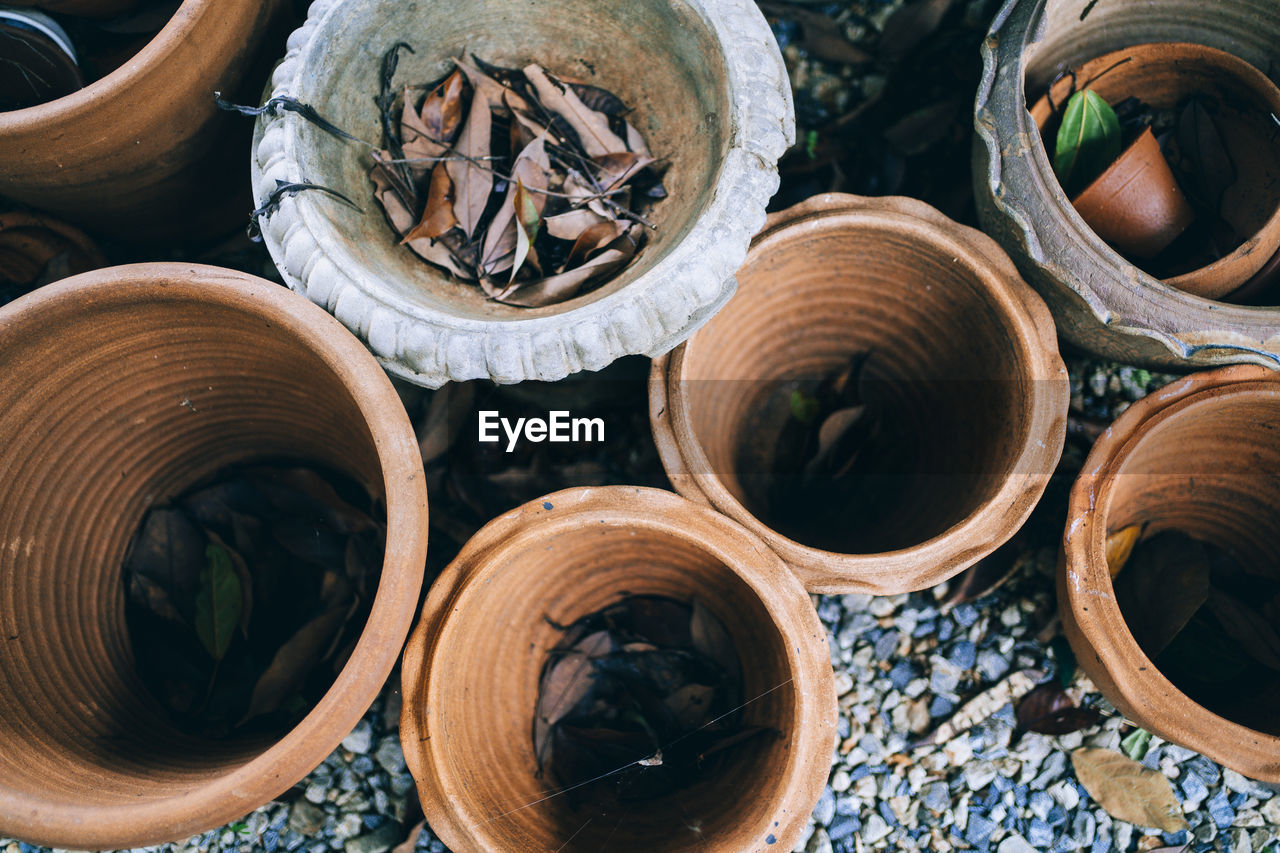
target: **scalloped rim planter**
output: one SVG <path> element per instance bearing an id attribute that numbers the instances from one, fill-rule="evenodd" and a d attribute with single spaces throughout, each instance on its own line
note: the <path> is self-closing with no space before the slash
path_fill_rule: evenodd
<path id="1" fill-rule="evenodd" d="M 183 242 L 224 233 L 243 220 L 246 199 L 228 190 L 243 186 L 227 147 L 245 121 L 217 111 L 212 91 L 234 92 L 261 53 L 256 50 L 267 34 L 277 31 L 285 0 L 185 0 L 164 27 L 136 55 L 106 76 L 67 96 L 34 107 L 0 113 L 0 193 L 88 229 L 123 239 Z"/>
<path id="2" fill-rule="evenodd" d="M 1137 723 L 1160 736 L 1201 753 L 1245 775 L 1268 782 L 1280 782 L 1280 738 L 1238 724 L 1204 708 L 1174 686 L 1140 648 L 1130 632 L 1117 603 L 1106 557 L 1108 518 L 1115 502 L 1117 478 L 1145 440 L 1167 426 L 1195 418 L 1205 409 L 1238 400 L 1265 400 L 1280 408 L 1280 374 L 1255 366 L 1237 366 L 1191 375 L 1134 403 L 1097 441 L 1072 489 L 1057 579 L 1059 610 L 1067 636 L 1080 664 L 1112 704 Z"/>
<path id="3" fill-rule="evenodd" d="M 263 237 L 287 285 L 333 313 L 363 340 L 392 375 L 431 388 L 450 382 L 486 377 L 505 384 L 529 379 L 556 380 L 580 370 L 597 370 L 624 354 L 664 354 L 705 322 L 728 300 L 750 238 L 764 222 L 765 205 L 778 186 L 776 161 L 794 140 L 794 118 L 789 84 L 779 50 L 763 16 L 750 0 L 679 0 L 671 6 L 717 46 L 716 71 L 726 78 L 728 114 L 712 118 L 726 124 L 728 141 L 706 203 L 689 222 L 673 221 L 666 226 L 682 234 L 655 259 L 642 254 L 610 284 L 561 305 L 532 310 L 488 305 L 489 317 L 437 302 L 451 297 L 442 287 L 449 283 L 419 260 L 428 288 L 443 294 L 435 303 L 405 297 L 387 277 L 382 264 L 363 264 L 348 235 L 332 222 L 336 205 L 316 192 L 287 197 L 263 225 Z M 353 10 L 352 0 L 316 0 L 304 25 L 289 38 L 289 51 L 275 71 L 268 96 L 291 95 L 307 99 L 337 63 L 325 54 L 334 41 L 330 34 L 367 12 L 372 0 Z M 310 130 L 296 114 L 286 112 L 277 117 L 261 116 L 256 131 L 252 166 L 255 197 L 260 205 L 280 180 L 325 182 L 325 175 L 305 172 Z M 386 46 L 405 35 L 403 28 L 386 36 Z M 410 252 L 396 246 L 387 228 L 388 251 Z M 661 158 L 663 139 L 649 140 Z M 374 114 L 367 133 L 378 133 Z M 444 56 L 459 48 L 449 44 Z M 343 144 L 326 136 L 327 144 Z"/>
<path id="4" fill-rule="evenodd" d="M 1008 0 L 995 18 L 983 47 L 984 72 L 975 103 L 974 183 L 982 226 L 1012 255 L 1026 278 L 1051 305 L 1061 334 L 1071 342 L 1105 358 L 1157 367 L 1180 369 L 1244 362 L 1280 368 L 1280 309 L 1236 306 L 1187 294 L 1144 273 L 1105 244 L 1074 211 L 1058 183 L 1027 105 L 1027 53 L 1036 50 L 1039 73 L 1043 77 L 1122 47 L 1149 42 L 1193 42 L 1228 51 L 1261 68 L 1273 67 L 1280 58 L 1280 9 L 1268 0 L 1239 0 L 1208 5 L 1196 0 L 1163 0 L 1159 3 L 1098 4 L 1081 24 L 1078 5 L 1060 0 Z M 1033 80 L 1032 87 L 1047 87 L 1051 80 Z"/>
<path id="5" fill-rule="evenodd" d="M 538 806 L 508 813 L 522 824 L 514 829 L 486 799 L 501 799 L 531 789 L 536 796 L 550 786 L 547 780 L 522 779 L 534 772 L 532 725 L 543 641 L 548 649 L 558 636 L 543 617 L 568 622 L 612 601 L 627 591 L 673 595 L 686 584 L 730 584 L 736 617 L 721 615 L 732 634 L 760 643 L 758 658 L 743 659 L 750 681 L 753 661 L 776 676 L 787 676 L 784 695 L 761 689 L 758 697 L 789 718 L 780 742 L 768 748 L 777 758 L 753 757 L 745 772 L 768 775 L 768 782 L 725 798 L 721 789 L 744 780 L 720 780 L 673 795 L 722 802 L 730 811 L 708 819 L 707 833 L 677 837 L 681 824 L 669 820 L 661 843 L 641 848 L 711 852 L 792 850 L 826 783 L 836 722 L 836 697 L 825 632 L 806 593 L 782 562 L 745 529 L 721 515 L 663 490 L 621 486 L 568 489 L 540 498 L 491 521 L 471 539 L 433 585 L 403 657 L 401 738 L 428 822 L 443 842 L 457 852 L 557 849 Z M 527 707 L 528 722 L 507 721 L 496 748 L 478 751 L 461 718 L 482 712 L 456 704 L 460 695 L 489 708 Z M 469 629 L 517 636 L 509 656 L 482 653 L 483 685 L 457 686 L 474 668 L 464 659 L 472 645 Z M 687 581 L 685 570 L 647 575 L 644 566 L 661 564 L 662 543 L 694 556 L 690 574 L 718 573 L 704 581 Z M 595 582 L 574 582 L 561 594 L 542 554 L 559 554 L 558 546 L 570 549 L 571 573 L 586 570 Z M 616 550 L 582 548 L 588 537 L 624 536 L 620 544 L 637 543 L 622 567 L 604 567 Z M 595 844 L 604 836 L 608 850 L 629 849 L 602 824 Z M 514 777 L 509 788 L 479 778 Z M 513 590 L 504 603 L 501 590 Z M 536 648 L 523 645 L 527 635 Z"/>
<path id="6" fill-rule="evenodd" d="M 282 287 L 244 273 L 201 265 L 170 263 L 111 267 L 49 284 L 0 308 L 0 543 L 0 623 L 5 639 L 0 676 L 0 834 L 54 847 L 113 850 L 180 839 L 233 821 L 285 791 L 325 759 L 361 718 L 393 669 L 419 602 L 427 543 L 427 495 L 417 441 L 395 389 L 365 348 L 326 313 Z M 133 670 L 120 565 L 145 508 L 182 491 L 226 464 L 277 455 L 325 459 L 381 493 L 387 508 L 387 545 L 371 613 L 347 663 L 317 705 L 294 727 L 275 736 L 213 740 L 179 734 Z"/>
<path id="7" fill-rule="evenodd" d="M 746 267 L 770 262 L 772 252 L 789 240 L 830 228 L 855 229 L 868 226 L 915 236 L 953 258 L 983 287 L 1022 351 L 1022 377 L 1033 384 L 1027 406 L 1027 438 L 1007 470 L 1025 472 L 1004 477 L 997 491 L 944 532 L 912 546 L 882 553 L 860 554 L 838 553 L 805 545 L 775 531 L 754 515 L 715 472 L 693 425 L 687 383 L 683 381 L 686 350 L 698 341 L 697 336 L 653 364 L 650 383 L 650 420 L 661 460 L 673 485 L 682 495 L 717 509 L 747 527 L 788 563 L 810 592 L 893 594 L 924 588 L 948 579 L 996 549 L 1019 529 L 1041 496 L 1056 465 L 1064 443 L 1069 392 L 1065 367 L 1059 356 L 1053 322 L 1045 305 L 1018 275 L 1011 262 L 993 241 L 974 229 L 961 226 L 922 202 L 905 198 L 864 198 L 840 194 L 819 195 L 772 216 L 749 250 Z"/>

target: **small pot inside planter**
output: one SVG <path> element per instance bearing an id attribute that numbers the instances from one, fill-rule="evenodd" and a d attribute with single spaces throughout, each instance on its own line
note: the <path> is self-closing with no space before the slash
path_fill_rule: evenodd
<path id="1" fill-rule="evenodd" d="M 1065 557 L 1058 576 L 1060 612 L 1077 659 L 1112 703 L 1135 722 L 1169 740 L 1190 747 L 1246 775 L 1272 782 L 1280 781 L 1280 670 L 1253 662 L 1254 653 L 1267 653 L 1256 641 L 1274 636 L 1275 620 L 1265 615 L 1269 600 L 1239 601 L 1231 585 L 1280 587 L 1280 489 L 1280 446 L 1275 437 L 1280 426 L 1280 377 L 1256 367 L 1237 367 L 1193 375 L 1132 405 L 1096 444 L 1072 493 L 1064 541 Z M 1141 538 L 1128 560 L 1108 559 L 1108 542 L 1129 535 Z M 1203 547 L 1213 567 L 1195 566 L 1185 551 Z"/>
<path id="2" fill-rule="evenodd" d="M 1097 234 L 1144 269 L 1183 291 L 1211 299 L 1223 298 L 1248 283 L 1280 249 L 1280 141 L 1273 116 L 1280 114 L 1280 89 L 1252 65 L 1222 51 L 1196 44 L 1151 42 L 1102 55 L 1073 68 L 1036 101 L 1030 113 L 1046 136 L 1045 149 L 1052 151 L 1062 108 L 1073 91 L 1089 89 L 1133 120 L 1124 124 L 1133 134 L 1146 121 L 1155 120 L 1164 157 L 1158 158 L 1145 131 L 1106 172 L 1072 201 L 1076 209 Z"/>
<path id="3" fill-rule="evenodd" d="M 426 497 L 421 464 L 411 426 L 390 383 L 361 345 L 325 313 L 272 283 L 224 269 L 185 264 L 145 264 L 94 271 L 42 288 L 0 309 L 0 438 L 0 541 L 6 543 L 0 578 L 4 655 L 0 657 L 0 766 L 0 834 L 61 848 L 116 849 L 179 839 L 235 820 L 296 783 L 335 748 L 375 698 L 394 664 L 418 600 L 426 549 Z M 356 646 L 323 698 L 293 727 L 211 739 L 182 732 L 145 686 L 129 630 L 121 563 L 145 513 L 229 466 L 281 457 L 342 471 L 387 506 L 387 537 L 371 611 Z"/>
<path id="4" fill-rule="evenodd" d="M 654 362 L 650 418 L 664 466 L 681 494 L 709 503 L 752 529 L 791 565 L 811 591 L 892 593 L 922 588 L 948 578 L 1001 544 L 1018 528 L 1040 496 L 1062 448 L 1068 391 L 1050 315 L 993 243 L 917 201 L 825 195 L 773 216 L 738 273 L 740 292 L 716 318 L 666 359 Z M 855 361 L 860 375 L 862 420 L 873 434 L 852 436 L 858 456 L 845 473 L 787 483 L 811 463 L 791 453 L 808 394 Z M 813 444 L 824 445 L 823 431 L 857 433 L 836 423 L 837 411 L 822 422 Z"/>
<path id="5" fill-rule="evenodd" d="M 824 632 L 799 582 L 754 537 L 722 516 L 664 491 L 627 487 L 565 490 L 530 503 L 482 528 L 434 584 L 404 657 L 402 739 L 430 827 L 454 851 L 582 850 L 755 851 L 792 849 L 826 781 L 834 726 L 835 697 Z M 543 671 L 567 624 L 610 605 L 640 596 L 701 603 L 724 625 L 742 667 L 742 726 L 767 729 L 706 759 L 706 772 L 688 786 L 629 802 L 616 787 L 620 773 L 566 792 L 567 783 L 548 772 L 539 776 L 534 734 Z M 647 753 L 637 759 L 665 760 Z"/>

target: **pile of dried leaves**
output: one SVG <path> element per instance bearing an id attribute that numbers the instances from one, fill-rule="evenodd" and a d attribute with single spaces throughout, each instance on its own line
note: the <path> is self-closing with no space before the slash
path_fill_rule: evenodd
<path id="1" fill-rule="evenodd" d="M 367 616 L 379 573 L 385 532 L 365 491 L 341 476 L 298 467 L 255 467 L 232 471 L 147 514 L 125 558 L 126 614 L 140 677 L 183 729 L 211 737 L 238 731 L 278 730 L 304 715 L 325 692 L 349 656 Z"/>
<path id="2" fill-rule="evenodd" d="M 686 603 L 663 597 L 635 595 L 568 625 L 543 668 L 534 728 L 534 747 L 541 773 L 549 769 L 561 786 L 571 786 L 606 775 L 598 784 L 620 800 L 648 799 L 684 787 L 709 770 L 728 749 L 774 730 L 762 727 L 743 727 L 734 712 L 741 704 L 741 665 L 726 628 L 699 600 Z M 584 796 L 600 796 L 600 788 L 584 792 Z"/>
<path id="3" fill-rule="evenodd" d="M 804 528 L 806 541 L 823 535 L 823 529 L 843 526 L 842 521 L 857 513 L 867 497 L 867 479 L 884 443 L 881 408 L 866 397 L 867 384 L 863 369 L 872 354 L 858 351 L 837 369 L 817 381 L 806 382 L 789 393 L 789 415 L 778 434 L 766 499 L 772 523 L 787 530 Z"/>
<path id="4" fill-rule="evenodd" d="M 1247 725 L 1269 728 L 1276 699 L 1280 697 L 1280 582 L 1270 570 L 1246 567 L 1226 550 L 1172 530 L 1143 538 L 1141 526 L 1133 525 L 1108 536 L 1108 559 L 1114 579 L 1117 602 L 1138 645 L 1169 679 L 1194 700 L 1227 717 Z"/>
<path id="5" fill-rule="evenodd" d="M 456 69 L 432 85 L 392 89 L 400 44 L 384 57 L 382 91 L 378 101 L 383 117 L 384 150 L 375 151 L 371 179 L 388 220 L 405 243 L 422 258 L 461 279 L 476 282 L 494 300 L 516 306 L 537 307 L 567 301 L 627 265 L 643 245 L 649 206 L 666 195 L 654 159 L 639 132 L 625 119 L 630 110 L 610 91 L 576 81 L 562 80 L 534 63 L 520 70 L 492 66 L 475 57 L 454 59 Z"/>

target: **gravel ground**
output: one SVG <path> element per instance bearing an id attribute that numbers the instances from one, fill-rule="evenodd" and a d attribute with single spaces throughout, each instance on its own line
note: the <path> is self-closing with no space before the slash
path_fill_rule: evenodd
<path id="1" fill-rule="evenodd" d="M 1117 821 L 1095 804 L 1074 777 L 1068 752 L 1083 745 L 1114 749 L 1133 728 L 1077 673 L 1073 684 L 1085 704 L 1103 712 L 1098 725 L 1056 738 L 1028 732 L 1015 740 L 1013 705 L 1006 702 L 975 726 L 933 746 L 911 749 L 912 743 L 932 732 L 963 703 L 1021 671 L 1032 670 L 1047 680 L 1074 665 L 1055 635 L 1053 576 L 1065 489 L 1083 460 L 1088 439 L 1070 438 L 1057 478 L 1027 528 L 1031 539 L 1015 558 L 1011 579 L 979 600 L 952 603 L 957 580 L 919 593 L 891 597 L 815 596 L 814 603 L 829 632 L 841 714 L 830 779 L 798 850 L 819 853 L 873 849 L 1029 851 L 1146 851 L 1158 848 L 1280 853 L 1280 790 L 1251 781 L 1195 753 L 1153 737 L 1141 762 L 1169 776 L 1192 830 L 1171 835 Z M 398 741 L 399 696 L 396 675 L 366 717 L 327 761 L 285 797 L 228 826 L 156 851 L 344 851 L 348 853 L 382 853 L 403 842 L 421 814 Z M 1107 421 L 1131 402 L 1168 379 L 1134 368 L 1070 359 L 1075 420 Z M 425 828 L 416 849 L 438 853 L 446 848 Z M 31 853 L 42 848 L 0 840 L 3 853 Z"/>

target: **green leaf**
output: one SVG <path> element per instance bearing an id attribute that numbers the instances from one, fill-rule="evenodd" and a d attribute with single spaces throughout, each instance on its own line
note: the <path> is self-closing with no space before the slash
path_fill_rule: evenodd
<path id="1" fill-rule="evenodd" d="M 1121 741 L 1121 748 L 1128 757 L 1135 761 L 1141 761 L 1148 751 L 1151 738 L 1151 733 L 1144 729 L 1138 727 Z"/>
<path id="2" fill-rule="evenodd" d="M 1083 190 L 1118 158 L 1122 149 L 1120 124 L 1115 112 L 1102 97 L 1092 90 L 1085 89 L 1075 93 L 1067 102 L 1057 137 L 1054 161 L 1054 169 L 1062 186 L 1069 196 L 1073 197 Z"/>
<path id="3" fill-rule="evenodd" d="M 210 544 L 205 549 L 207 564 L 201 571 L 200 586 L 196 599 L 195 628 L 201 644 L 215 661 L 221 661 L 226 654 L 240 619 L 243 603 L 243 589 L 231 558 L 226 549 Z"/>
<path id="4" fill-rule="evenodd" d="M 806 393 L 802 390 L 797 389 L 792 392 L 790 399 L 791 414 L 798 420 L 805 424 L 812 423 L 817 417 L 821 408 L 820 402 L 817 398 Z"/>

